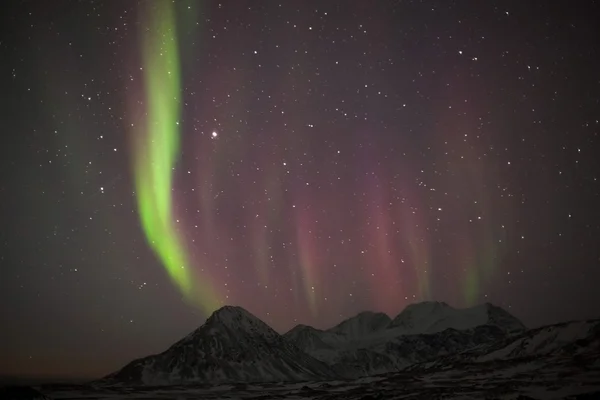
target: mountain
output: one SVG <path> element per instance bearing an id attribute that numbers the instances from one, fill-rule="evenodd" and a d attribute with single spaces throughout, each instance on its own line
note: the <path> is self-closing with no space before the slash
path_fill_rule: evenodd
<path id="1" fill-rule="evenodd" d="M 137 360 L 102 381 L 110 385 L 44 385 L 37 391 L 0 392 L 0 398 L 7 394 L 17 398 L 39 398 L 39 392 L 61 398 L 127 398 L 131 396 L 142 398 L 296 398 L 310 398 L 355 400 L 393 398 L 427 399 L 450 398 L 473 399 L 494 398 L 531 400 L 545 398 L 572 400 L 600 398 L 600 320 L 577 321 L 524 330 L 521 323 L 503 310 L 489 304 L 466 310 L 466 315 L 459 316 L 442 302 L 411 305 L 394 319 L 399 325 L 385 324 L 385 317 L 362 313 L 325 331 L 300 324 L 282 337 L 257 318 L 239 307 L 225 307 L 217 311 L 199 328 L 160 354 Z M 327 365 L 304 353 L 293 342 L 297 342 L 321 355 Z M 445 324 L 456 325 L 434 333 L 409 333 L 419 331 L 435 331 Z M 312 381 L 277 385 L 273 381 Z M 242 381 L 254 384 L 218 385 Z M 174 384 L 181 384 L 157 387 L 143 385 Z"/>
<path id="2" fill-rule="evenodd" d="M 552 325 L 534 329 L 524 332 L 517 336 L 506 339 L 488 347 L 485 355 L 477 358 L 476 362 L 483 362 L 498 359 L 510 359 L 537 356 L 558 353 L 563 353 L 574 356 L 584 349 L 594 348 L 600 354 L 600 320 L 589 320 L 585 321 L 577 321 Z"/>
<path id="3" fill-rule="evenodd" d="M 358 340 L 367 336 L 386 329 L 391 322 L 391 318 L 384 313 L 378 313 L 367 311 L 360 313 L 354 317 L 345 320 L 327 331 L 329 332 L 340 335 L 349 340 Z"/>
<path id="4" fill-rule="evenodd" d="M 305 351 L 309 350 L 314 352 L 315 351 L 331 350 L 335 348 L 334 346 L 335 342 L 340 340 L 334 335 L 332 335 L 327 332 L 305 325 L 300 324 L 296 326 L 282 336 L 291 341 L 297 346 Z"/>
<path id="5" fill-rule="evenodd" d="M 283 335 L 308 354 L 332 367 L 337 373 L 347 377 L 370 375 L 396 371 L 412 364 L 422 362 L 441 355 L 451 354 L 500 339 L 506 336 L 522 332 L 525 328 L 521 322 L 504 310 L 489 303 L 465 309 L 456 309 L 443 302 L 424 302 L 409 305 L 393 320 L 384 313 L 364 312 L 343 321 L 332 328 L 325 330 L 319 330 L 302 324 Z"/>
<path id="6" fill-rule="evenodd" d="M 506 337 L 505 333 L 498 327 L 487 325 L 484 325 L 462 331 L 450 328 L 440 332 L 429 334 L 402 335 L 368 347 L 353 349 L 343 349 L 332 359 L 331 366 L 335 371 L 342 375 L 355 377 L 399 371 L 411 365 L 450 354 L 454 354 L 483 345 L 489 344 Z"/>
<path id="7" fill-rule="evenodd" d="M 240 307 L 225 306 L 212 314 L 203 325 L 162 353 L 135 360 L 120 370 L 104 378 L 101 383 L 120 383 L 154 385 L 199 382 L 249 382 L 302 381 L 337 377 L 331 368 L 310 356 L 288 341 L 259 319 Z"/>
<path id="8" fill-rule="evenodd" d="M 595 320 L 577 321 L 552 325 L 529 330 L 517 335 L 507 336 L 478 347 L 474 347 L 465 351 L 452 353 L 429 361 L 411 365 L 407 370 L 418 371 L 466 369 L 477 370 L 504 369 L 518 369 L 524 371 L 559 370 L 574 372 L 578 370 L 591 371 L 600 371 L 600 319 Z"/>
<path id="9" fill-rule="evenodd" d="M 456 309 L 443 302 L 421 302 L 423 303 L 412 304 L 406 307 L 398 316 L 394 318 L 390 324 L 390 328 L 399 328 L 403 334 L 411 334 L 434 333 L 443 331 L 449 328 L 461 330 L 470 329 L 483 325 L 493 325 L 498 327 L 507 332 L 517 332 L 525 330 L 525 326 L 516 318 L 501 308 L 488 303 L 464 309 Z"/>
<path id="10" fill-rule="evenodd" d="M 514 334 L 522 332 L 527 329 L 525 325 L 519 320 L 503 309 L 494 305 L 490 303 L 486 303 L 482 306 L 486 311 L 488 319 L 486 324 L 496 326 L 502 329 L 507 333 Z"/>
<path id="11" fill-rule="evenodd" d="M 305 325 L 298 325 L 282 336 L 258 318 L 240 307 L 226 306 L 214 312 L 203 325 L 161 353 L 132 361 L 120 370 L 100 380 L 102 384 L 125 383 L 132 385 L 154 385 L 196 383 L 301 381 L 357 377 L 397 371 L 428 360 L 466 352 L 471 349 L 484 347 L 522 333 L 525 329 L 522 323 L 505 311 L 489 303 L 466 309 L 455 309 L 445 303 L 426 302 L 409 305 L 393 320 L 384 313 L 362 312 L 324 331 Z"/>
<path id="12" fill-rule="evenodd" d="M 405 367 L 393 365 L 393 358 L 364 348 L 353 352 L 344 361 L 351 364 L 343 366 L 345 373 L 354 368 L 357 375 L 364 371 L 358 379 L 319 381 L 286 384 L 260 383 L 233 385 L 177 385 L 158 387 L 141 387 L 119 386 L 102 387 L 54 385 L 39 387 L 40 392 L 53 398 L 141 398 L 214 399 L 218 398 L 255 399 L 316 399 L 339 400 L 394 399 L 428 400 L 435 399 L 506 399 L 521 400 L 560 399 L 567 400 L 600 399 L 600 320 L 556 324 L 511 335 L 495 325 L 482 325 L 469 330 L 450 329 L 432 334 L 403 335 L 386 344 L 386 351 L 412 362 L 433 353 L 439 353 L 434 359 Z M 391 372 L 376 376 L 370 371 L 388 362 Z M 22 396 L 9 398 L 36 398 L 37 392 L 25 392 Z M 5 394 L 0 388 L 0 399 Z"/>

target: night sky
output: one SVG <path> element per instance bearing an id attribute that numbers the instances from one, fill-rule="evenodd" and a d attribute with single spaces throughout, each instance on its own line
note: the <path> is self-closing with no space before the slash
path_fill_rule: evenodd
<path id="1" fill-rule="evenodd" d="M 323 329 L 366 309 L 395 315 L 409 303 L 426 300 L 444 301 L 459 308 L 489 301 L 507 309 L 530 327 L 567 320 L 600 317 L 600 52 L 596 27 L 600 4 L 590 1 L 221 1 L 107 1 L 9 1 L 0 13 L 2 114 L 0 204 L 0 374 L 95 378 L 117 369 L 134 358 L 161 351 L 203 323 L 209 313 L 223 304 L 241 305 L 282 333 L 299 322 Z"/>

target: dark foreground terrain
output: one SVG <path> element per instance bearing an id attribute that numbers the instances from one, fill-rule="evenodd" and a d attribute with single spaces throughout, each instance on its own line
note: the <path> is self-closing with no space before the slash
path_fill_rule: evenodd
<path id="1" fill-rule="evenodd" d="M 347 381 L 341 380 L 322 382 L 275 384 L 231 384 L 215 386 L 197 385 L 158 387 L 124 387 L 58 386 L 42 386 L 37 389 L 50 399 L 122 399 L 126 398 L 145 399 L 282 399 L 346 399 L 350 400 L 387 399 L 421 399 L 425 400 L 450 399 L 600 399 L 600 362 L 580 364 L 572 357 L 565 356 L 562 360 L 554 358 L 552 365 L 546 360 L 527 359 L 466 364 L 449 369 L 445 368 L 396 373 Z"/>
<path id="2" fill-rule="evenodd" d="M 280 335 L 255 317 L 238 307 L 226 307 L 217 312 L 201 327 L 162 353 L 135 360 L 115 373 L 85 385 L 53 384 L 0 393 L 0 399 L 186 399 L 343 399 L 347 400 L 410 399 L 432 400 L 445 399 L 600 399 L 600 320 L 573 321 L 527 330 L 510 315 L 490 305 L 458 311 L 440 303 L 422 303 L 411 307 L 393 321 L 372 313 L 360 314 L 327 332 L 308 327 L 292 330 L 299 335 Z M 418 327 L 427 321 L 426 327 L 450 326 L 443 330 Z M 405 332 L 416 327 L 427 333 Z"/>

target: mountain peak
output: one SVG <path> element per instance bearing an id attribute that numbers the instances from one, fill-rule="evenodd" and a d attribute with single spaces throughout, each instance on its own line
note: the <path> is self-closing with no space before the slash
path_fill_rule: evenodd
<path id="1" fill-rule="evenodd" d="M 355 339 L 387 328 L 391 321 L 389 316 L 382 312 L 363 311 L 356 315 L 343 321 L 334 327 L 328 330 L 328 332 L 344 335 L 346 337 Z"/>
<path id="2" fill-rule="evenodd" d="M 323 332 L 318 329 L 311 326 L 302 324 L 298 324 L 288 331 L 282 335 L 285 337 L 294 338 L 307 337 L 313 335 Z"/>
<path id="3" fill-rule="evenodd" d="M 308 325 L 298 324 L 282 336 L 288 340 L 289 340 L 297 346 L 304 350 L 309 349 L 313 350 L 318 349 L 328 349 L 332 347 L 323 340 L 323 339 L 327 337 L 328 333 Z"/>
<path id="4" fill-rule="evenodd" d="M 213 318 L 225 321 L 230 319 L 239 318 L 258 318 L 243 308 L 239 306 L 225 305 L 212 313 L 209 319 Z"/>
<path id="5" fill-rule="evenodd" d="M 516 332 L 526 330 L 525 325 L 518 319 L 508 312 L 502 308 L 486 301 L 483 306 L 486 310 L 488 318 L 487 324 L 491 325 L 495 325 L 502 328 L 506 331 L 512 332 Z"/>
<path id="6" fill-rule="evenodd" d="M 524 326 L 520 321 L 503 309 L 488 302 L 483 304 L 468 308 L 460 309 L 454 308 L 444 302 L 426 301 L 427 302 L 416 303 L 408 305 L 392 322 L 390 326 L 393 327 L 403 328 L 408 333 L 433 333 L 441 331 L 448 328 L 460 329 L 468 329 L 483 325 L 493 325 L 498 327 L 507 332 L 525 330 Z"/>
<path id="7" fill-rule="evenodd" d="M 433 301 L 422 301 L 424 302 L 413 303 L 409 304 L 405 309 L 417 309 L 438 310 L 451 308 L 453 308 L 446 303 L 447 302 Z"/>
<path id="8" fill-rule="evenodd" d="M 302 324 L 297 324 L 297 325 L 293 327 L 290 331 L 298 330 L 311 329 L 317 329 L 313 327 L 308 325 Z"/>
<path id="9" fill-rule="evenodd" d="M 241 307 L 235 306 L 225 306 L 213 312 L 203 325 L 173 345 L 162 353 L 133 361 L 118 371 L 105 378 L 105 382 L 132 382 L 153 385 L 194 382 L 218 382 L 283 381 L 311 380 L 324 377 L 338 377 L 328 366 L 313 358 L 285 339 L 261 320 Z"/>
<path id="10" fill-rule="evenodd" d="M 356 315 L 356 317 L 361 318 L 381 317 L 387 316 L 385 313 L 381 312 L 366 311 L 362 311 Z"/>
<path id="11" fill-rule="evenodd" d="M 205 324 L 200 329 L 204 328 L 216 329 L 218 330 L 223 328 L 232 329 L 238 331 L 244 331 L 250 333 L 258 333 L 269 336 L 278 335 L 273 329 L 260 319 L 243 308 L 238 306 L 226 305 L 213 312 L 213 314 L 207 319 Z"/>

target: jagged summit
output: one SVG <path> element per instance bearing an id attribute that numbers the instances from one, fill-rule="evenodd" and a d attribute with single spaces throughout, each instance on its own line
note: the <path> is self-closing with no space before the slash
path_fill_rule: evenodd
<path id="1" fill-rule="evenodd" d="M 245 329 L 253 331 L 258 329 L 264 331 L 274 331 L 268 325 L 248 311 L 241 307 L 237 306 L 226 305 L 213 312 L 204 325 L 215 326 L 221 325 L 229 327 L 233 327 L 236 329 Z"/>
<path id="2" fill-rule="evenodd" d="M 415 311 L 413 310 L 418 310 L 421 312 L 438 312 L 442 310 L 455 309 L 446 302 L 432 301 L 425 301 L 421 302 L 408 304 L 402 312 L 410 310 Z"/>
<path id="3" fill-rule="evenodd" d="M 443 301 L 442 301 L 425 300 L 420 302 L 414 303 L 409 304 L 407 307 L 452 307 L 447 303 Z"/>
<path id="4" fill-rule="evenodd" d="M 206 321 L 219 321 L 223 323 L 230 323 L 235 320 L 249 319 L 252 320 L 258 320 L 258 318 L 251 313 L 240 306 L 226 305 L 214 311 L 209 317 Z"/>
<path id="5" fill-rule="evenodd" d="M 246 315 L 251 317 L 255 317 L 251 313 L 240 306 L 230 305 L 226 305 L 214 311 L 211 315 L 212 316 L 238 315 Z"/>
<path id="6" fill-rule="evenodd" d="M 203 325 L 173 345 L 162 353 L 133 361 L 117 372 L 105 378 L 104 383 L 126 382 L 136 384 L 156 385 L 201 382 L 241 382 L 292 381 L 316 379 L 326 376 L 332 378 L 337 376 L 328 366 L 313 358 L 285 339 L 265 323 L 241 307 L 225 306 L 214 312 Z"/>
<path id="7" fill-rule="evenodd" d="M 508 332 L 513 331 L 519 331 L 525 329 L 525 326 L 516 318 L 501 308 L 490 303 L 486 303 L 472 307 L 460 309 L 452 307 L 444 302 L 427 301 L 425 302 L 410 304 L 397 316 L 391 322 L 390 327 L 401 328 L 412 334 L 425 333 L 437 333 L 449 328 L 461 330 L 469 329 L 484 325 L 494 325 Z"/>
<path id="8" fill-rule="evenodd" d="M 328 338 L 327 332 L 307 325 L 299 324 L 284 334 L 283 337 L 290 341 L 305 351 L 309 349 L 312 351 L 319 350 L 327 350 L 332 348 L 332 346 L 324 341 Z"/>
<path id="9" fill-rule="evenodd" d="M 298 324 L 283 335 L 285 336 L 294 337 L 298 337 L 302 336 L 305 337 L 311 335 L 320 335 L 326 332 L 322 330 L 308 325 Z"/>
<path id="10" fill-rule="evenodd" d="M 516 332 L 523 331 L 527 329 L 525 325 L 518 319 L 512 315 L 502 308 L 494 305 L 494 304 L 487 302 L 483 306 L 487 311 L 488 319 L 487 324 L 497 326 L 509 332 Z"/>
<path id="11" fill-rule="evenodd" d="M 423 302 L 410 304 L 390 322 L 390 327 L 396 327 L 401 328 L 418 333 L 424 333 L 428 331 L 431 325 L 437 320 L 444 317 L 444 314 L 449 315 L 455 310 L 446 303 L 444 302 L 427 301 Z"/>
<path id="12" fill-rule="evenodd" d="M 311 330 L 320 330 L 318 329 L 308 325 L 302 324 L 298 324 L 295 326 L 286 333 L 288 333 L 300 331 L 308 329 Z"/>
<path id="13" fill-rule="evenodd" d="M 233 337 L 237 335 L 264 336 L 271 338 L 279 335 L 276 331 L 250 312 L 239 306 L 226 305 L 216 310 L 208 317 L 203 325 L 191 332 L 185 337 L 171 347 L 179 346 L 179 343 L 193 340 L 198 336 L 203 337 L 217 335 L 221 335 L 221 337 Z"/>
<path id="14" fill-rule="evenodd" d="M 503 309 L 490 303 L 463 309 L 456 309 L 443 302 L 424 302 L 409 305 L 393 320 L 385 313 L 366 311 L 345 320 L 328 330 L 320 330 L 307 325 L 298 325 L 282 336 L 256 316 L 239 306 L 225 306 L 213 312 L 205 323 L 162 353 L 135 360 L 104 379 L 103 383 L 122 383 L 155 385 L 206 382 L 253 382 L 294 381 L 336 378 L 386 372 L 443 354 L 454 353 L 520 332 L 525 329 L 521 322 Z"/>
<path id="15" fill-rule="evenodd" d="M 387 314 L 380 312 L 363 311 L 355 316 L 347 319 L 343 321 L 334 327 L 328 330 L 328 332 L 344 335 L 349 338 L 354 339 L 380 331 L 388 327 L 392 320 Z"/>

